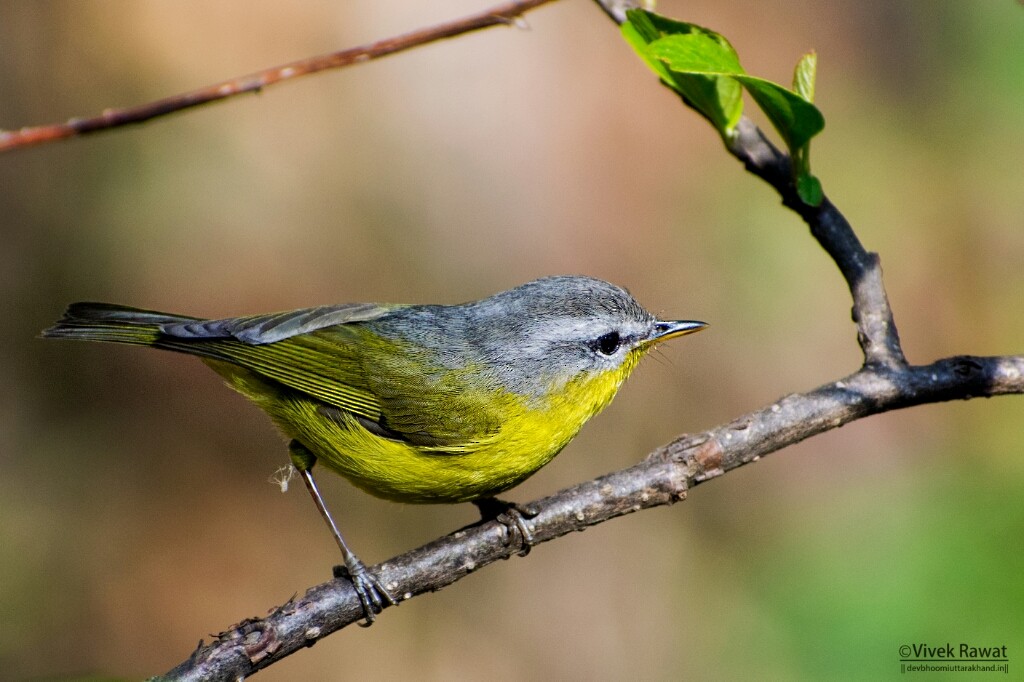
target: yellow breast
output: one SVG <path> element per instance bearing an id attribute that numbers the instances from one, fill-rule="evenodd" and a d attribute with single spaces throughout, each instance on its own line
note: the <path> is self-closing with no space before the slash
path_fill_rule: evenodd
<path id="1" fill-rule="evenodd" d="M 340 418 L 325 416 L 318 402 L 296 394 L 283 395 L 247 372 L 216 367 L 235 389 L 243 393 L 269 414 L 285 435 L 303 443 L 323 464 L 366 491 L 381 498 L 410 503 L 453 503 L 493 496 L 520 483 L 550 461 L 577 433 L 582 425 L 609 403 L 640 357 L 640 351 L 615 370 L 583 376 L 552 387 L 541 401 L 507 393 L 480 396 L 492 409 L 498 403 L 504 419 L 496 431 L 443 447 L 420 446 L 379 436 L 363 427 L 356 418 L 342 411 Z"/>

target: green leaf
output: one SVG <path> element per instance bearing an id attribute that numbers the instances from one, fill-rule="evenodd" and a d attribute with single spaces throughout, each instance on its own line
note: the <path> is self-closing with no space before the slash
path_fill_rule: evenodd
<path id="1" fill-rule="evenodd" d="M 813 52 L 804 56 L 796 66 L 792 90 L 767 80 L 748 75 L 741 66 L 736 52 L 726 38 L 715 32 L 697 25 L 673 20 L 645 10 L 634 9 L 627 12 L 627 22 L 622 26 L 623 35 L 648 65 L 664 82 L 713 123 L 723 137 L 731 135 L 742 115 L 742 90 L 746 89 L 786 143 L 793 163 L 793 175 L 800 198 L 810 205 L 819 205 L 823 197 L 820 183 L 809 171 L 809 142 L 824 129 L 824 117 L 813 103 L 817 58 Z"/>
<path id="2" fill-rule="evenodd" d="M 644 9 L 632 9 L 627 11 L 627 22 L 637 27 L 643 34 L 648 43 L 668 35 L 685 34 L 695 30 L 706 30 L 694 24 L 675 20 Z"/>
<path id="3" fill-rule="evenodd" d="M 647 38 L 645 27 L 628 21 L 620 27 L 625 40 L 629 43 L 648 66 L 660 77 L 663 82 L 671 87 L 674 87 L 672 75 L 664 63 L 650 56 L 647 51 L 647 45 L 656 38 Z"/>
<path id="4" fill-rule="evenodd" d="M 796 188 L 799 196 L 805 203 L 811 206 L 819 206 L 824 198 L 823 192 L 820 181 L 814 176 L 809 173 L 799 175 L 796 181 Z"/>
<path id="5" fill-rule="evenodd" d="M 807 145 L 810 140 L 824 128 L 824 117 L 814 105 L 799 95 L 770 81 L 746 75 L 739 75 L 735 78 L 742 83 L 785 141 L 792 155 L 799 149 Z"/>
<path id="6" fill-rule="evenodd" d="M 742 72 L 735 50 L 722 35 L 696 25 L 677 21 L 642 10 L 630 10 L 627 14 L 628 21 L 622 27 L 624 36 L 654 72 L 658 74 L 664 83 L 683 96 L 693 106 L 712 122 L 722 135 L 727 135 L 732 131 L 742 115 L 742 87 L 721 72 Z"/>
<path id="7" fill-rule="evenodd" d="M 734 129 L 742 114 L 742 87 L 729 74 L 743 73 L 737 54 L 725 38 L 716 33 L 694 25 L 687 25 L 688 33 L 668 35 L 649 44 L 647 48 L 647 54 L 665 64 L 673 75 L 674 88 L 686 97 L 696 108 L 707 116 L 722 134 L 728 134 Z"/>
<path id="8" fill-rule="evenodd" d="M 817 65 L 817 56 L 815 52 L 810 52 L 802 57 L 795 69 L 793 83 L 793 90 L 804 99 L 809 102 L 813 102 L 814 98 L 816 71 Z"/>
<path id="9" fill-rule="evenodd" d="M 686 34 L 669 35 L 654 41 L 648 46 L 648 54 L 666 63 L 671 70 L 678 72 L 694 72 L 740 74 L 745 73 L 739 62 L 738 55 L 729 43 L 722 36 L 706 30 L 695 30 Z"/>

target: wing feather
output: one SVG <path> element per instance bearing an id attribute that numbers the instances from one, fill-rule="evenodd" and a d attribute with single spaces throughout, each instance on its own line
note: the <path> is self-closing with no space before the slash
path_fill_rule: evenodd
<path id="1" fill-rule="evenodd" d="M 161 325 L 160 329 L 164 334 L 184 339 L 195 339 L 234 338 L 248 345 L 261 345 L 273 343 L 328 327 L 377 319 L 404 306 L 358 303 L 316 307 L 275 313 L 222 319 L 179 322 Z"/>
<path id="2" fill-rule="evenodd" d="M 348 304 L 305 309 L 282 313 L 215 320 L 177 321 L 159 326 L 163 337 L 158 345 L 231 362 L 329 405 L 378 424 L 381 431 L 441 454 L 457 454 L 477 448 L 501 427 L 501 411 L 480 398 L 489 388 L 474 367 L 452 369 L 443 367 L 429 349 L 404 347 L 373 333 L 371 325 L 356 324 L 376 320 L 404 306 L 383 306 L 368 304 Z"/>

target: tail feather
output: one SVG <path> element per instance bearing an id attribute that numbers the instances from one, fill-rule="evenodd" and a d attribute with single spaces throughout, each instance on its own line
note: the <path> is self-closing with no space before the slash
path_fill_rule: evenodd
<path id="1" fill-rule="evenodd" d="M 60 320 L 42 332 L 43 338 L 60 338 L 110 342 L 149 346 L 155 345 L 161 335 L 160 325 L 194 322 L 197 318 L 174 315 L 113 304 L 89 302 L 78 302 L 70 305 Z"/>

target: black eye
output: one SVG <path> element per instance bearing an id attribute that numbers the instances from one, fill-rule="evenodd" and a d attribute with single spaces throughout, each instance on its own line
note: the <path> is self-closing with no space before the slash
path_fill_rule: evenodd
<path id="1" fill-rule="evenodd" d="M 619 347 L 621 340 L 618 332 L 613 331 L 603 335 L 596 339 L 595 345 L 595 349 L 603 355 L 612 355 Z"/>

